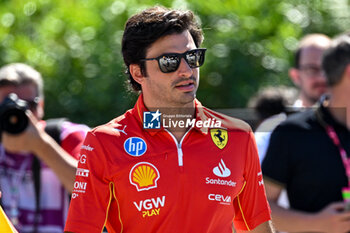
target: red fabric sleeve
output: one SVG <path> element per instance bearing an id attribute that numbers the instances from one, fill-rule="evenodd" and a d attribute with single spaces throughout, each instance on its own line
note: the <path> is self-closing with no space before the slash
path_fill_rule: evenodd
<path id="1" fill-rule="evenodd" d="M 80 155 L 80 149 L 83 143 L 85 136 L 85 134 L 79 131 L 78 131 L 70 134 L 65 138 L 62 140 L 61 145 L 62 148 L 71 155 L 78 160 Z"/>
<path id="2" fill-rule="evenodd" d="M 81 154 L 78 166 L 77 173 L 72 194 L 72 197 L 66 222 L 65 231 L 68 231 L 78 233 L 83 233 L 87 232 L 92 233 L 101 233 L 107 218 L 108 210 L 113 195 L 110 188 L 114 185 L 106 178 L 107 168 L 107 163 L 105 157 L 105 152 L 99 141 L 93 134 L 89 132 L 85 140 L 84 145 L 81 150 Z"/>
<path id="3" fill-rule="evenodd" d="M 270 210 L 266 197 L 265 190 L 263 183 L 262 174 L 258 156 L 257 149 L 254 137 L 252 132 L 250 132 L 248 140 L 247 151 L 244 174 L 245 184 L 242 190 L 234 201 L 235 216 L 234 220 L 234 224 L 236 229 L 245 230 L 251 230 L 263 223 L 271 219 Z"/>

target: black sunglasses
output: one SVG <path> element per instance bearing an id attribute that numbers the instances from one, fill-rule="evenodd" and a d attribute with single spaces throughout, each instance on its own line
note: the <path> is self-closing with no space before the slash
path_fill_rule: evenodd
<path id="1" fill-rule="evenodd" d="M 204 62 L 205 58 L 205 56 L 206 48 L 197 48 L 199 49 L 195 49 L 187 51 L 181 54 L 179 53 L 169 53 L 158 56 L 160 57 L 153 58 L 149 58 L 141 59 L 141 61 L 153 60 L 157 60 L 160 70 L 164 73 L 168 73 L 175 72 L 178 68 L 181 62 L 181 60 L 183 57 L 188 64 L 190 68 L 196 68 L 202 66 Z"/>

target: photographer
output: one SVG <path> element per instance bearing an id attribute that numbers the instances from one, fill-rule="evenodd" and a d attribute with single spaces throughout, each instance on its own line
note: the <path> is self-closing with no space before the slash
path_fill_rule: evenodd
<path id="1" fill-rule="evenodd" d="M 28 124 L 22 132 L 10 132 L 4 128 L 5 123 L 1 122 L 0 169 L 0 189 L 2 193 L 1 203 L 6 213 L 19 232 L 43 232 L 47 233 L 62 232 L 69 200 L 67 193 L 72 191 L 76 171 L 77 161 L 79 157 L 79 151 L 88 128 L 87 126 L 75 124 L 64 120 L 56 120 L 52 128 L 48 131 L 49 124 L 42 120 L 44 113 L 43 81 L 40 74 L 28 65 L 16 63 L 5 66 L 0 69 L 0 111 L 0 119 L 4 121 L 2 116 L 11 105 L 21 105 L 21 99 L 26 101 L 25 106 L 27 106 L 26 115 L 23 119 L 11 119 L 8 121 L 18 121 L 27 120 Z M 14 95 L 2 102 L 10 93 L 15 93 L 20 100 L 16 100 Z M 50 132 L 50 136 L 46 131 Z"/>

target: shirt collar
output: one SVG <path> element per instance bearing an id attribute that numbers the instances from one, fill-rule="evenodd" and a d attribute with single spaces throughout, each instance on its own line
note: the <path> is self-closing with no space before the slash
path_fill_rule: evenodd
<path id="1" fill-rule="evenodd" d="M 348 131 L 347 127 L 343 124 L 336 120 L 332 115 L 327 106 L 325 106 L 325 101 L 328 101 L 328 98 L 327 98 L 320 100 L 319 106 L 322 120 L 323 120 L 328 124 L 336 128 L 337 129 L 344 131 Z M 346 109 L 344 108 L 340 108 L 336 110 L 339 111 L 344 111 L 344 114 L 346 114 Z"/>
<path id="2" fill-rule="evenodd" d="M 144 112 L 149 111 L 145 105 L 144 104 L 143 99 L 143 95 L 142 92 L 139 96 L 137 101 L 132 110 L 132 114 L 136 117 L 137 121 L 141 124 L 141 128 L 143 128 L 143 118 Z M 196 122 L 200 121 L 204 122 L 209 119 L 206 115 L 203 107 L 201 103 L 196 99 L 194 99 L 195 107 L 195 116 Z M 195 124 L 194 129 L 203 134 L 207 134 L 208 132 L 208 127 L 206 127 Z M 154 129 L 144 130 L 147 132 L 152 136 L 156 134 L 161 131 L 164 131 L 164 127 L 161 125 L 160 129 Z"/>

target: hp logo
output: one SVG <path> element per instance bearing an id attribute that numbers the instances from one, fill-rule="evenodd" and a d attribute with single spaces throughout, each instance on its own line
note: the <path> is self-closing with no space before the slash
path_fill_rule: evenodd
<path id="1" fill-rule="evenodd" d="M 138 137 L 130 137 L 132 138 L 128 138 L 124 143 L 124 149 L 129 155 L 137 157 L 141 156 L 145 153 L 147 149 L 147 145 L 143 139 Z"/>

